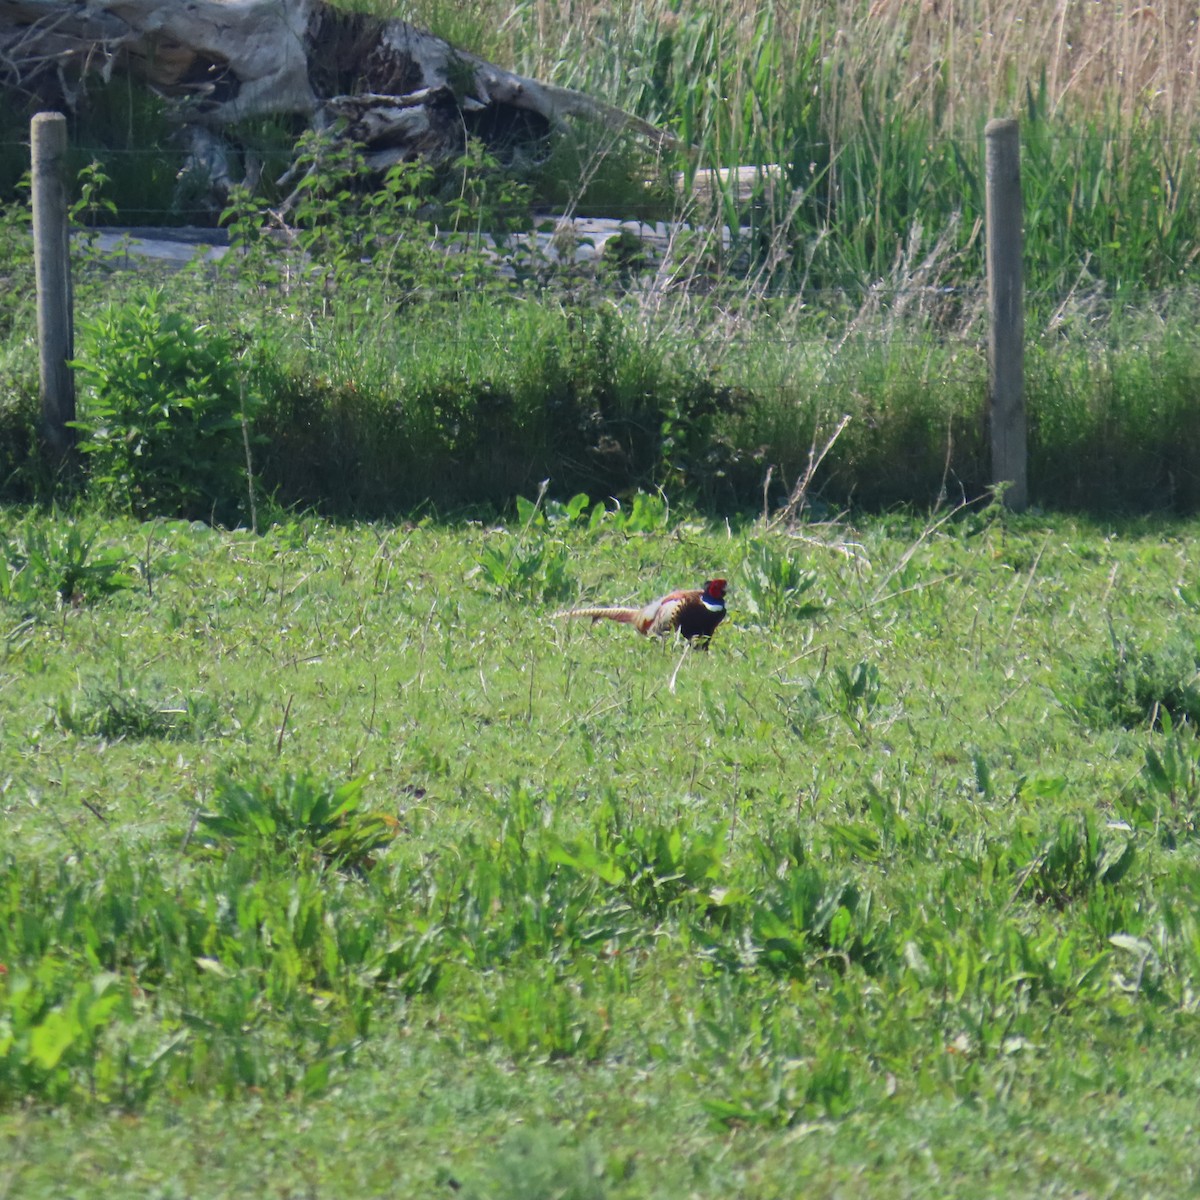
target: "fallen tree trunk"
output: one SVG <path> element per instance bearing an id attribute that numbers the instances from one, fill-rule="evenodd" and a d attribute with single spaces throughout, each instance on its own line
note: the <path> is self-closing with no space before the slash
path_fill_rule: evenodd
<path id="1" fill-rule="evenodd" d="M 468 135 L 489 143 L 536 143 L 576 116 L 643 137 L 656 146 L 674 143 L 672 136 L 625 112 L 587 96 L 506 71 L 405 22 L 344 11 L 318 0 L 97 0 L 84 6 L 67 0 L 0 0 L 0 88 L 34 97 L 49 107 L 73 107 L 90 73 L 129 72 L 177 103 L 180 123 L 213 131 L 253 118 L 291 113 L 317 126 L 336 127 L 366 147 L 368 164 L 377 167 L 416 157 L 438 160 L 460 153 Z"/>

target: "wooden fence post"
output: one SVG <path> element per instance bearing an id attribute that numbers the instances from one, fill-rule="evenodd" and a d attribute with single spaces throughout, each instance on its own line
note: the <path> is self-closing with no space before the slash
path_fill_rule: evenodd
<path id="1" fill-rule="evenodd" d="M 51 453 L 63 459 L 74 445 L 73 432 L 67 423 L 75 419 L 75 393 L 73 372 L 68 364 L 73 357 L 73 310 L 69 255 L 69 239 L 65 168 L 67 144 L 67 118 L 56 111 L 36 114 L 31 121 L 32 199 L 40 376 L 43 433 Z"/>
<path id="2" fill-rule="evenodd" d="M 991 482 L 1009 484 L 1004 501 L 1012 510 L 1022 511 L 1028 503 L 1027 468 L 1027 437 L 1024 387 L 1022 234 L 1023 210 L 1021 193 L 1019 128 L 1017 119 L 994 119 L 986 127 L 986 254 L 989 315 L 987 423 L 991 454 Z"/>

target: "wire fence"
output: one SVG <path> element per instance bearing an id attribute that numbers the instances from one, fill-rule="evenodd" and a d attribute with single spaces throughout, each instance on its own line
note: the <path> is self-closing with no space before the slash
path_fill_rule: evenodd
<path id="1" fill-rule="evenodd" d="M 773 334 L 787 343 L 786 361 L 801 372 L 821 366 L 835 372 L 840 361 L 864 389 L 881 382 L 880 372 L 904 371 L 934 390 L 987 385 L 987 294 L 984 282 L 957 285 L 909 284 L 881 280 L 856 286 L 762 289 L 749 300 L 743 275 L 729 285 L 737 304 L 721 304 L 699 274 L 674 283 L 664 260 L 653 270 L 627 275 L 604 260 L 604 244 L 632 223 L 581 219 L 570 225 L 602 230 L 595 240 L 585 232 L 572 235 L 589 250 L 582 260 L 568 262 L 536 247 L 523 252 L 485 242 L 471 255 L 475 274 L 482 259 L 490 262 L 496 278 L 467 286 L 453 276 L 465 254 L 459 246 L 428 247 L 417 282 L 391 281 L 380 286 L 380 297 L 391 296 L 401 310 L 417 303 L 453 304 L 486 289 L 500 302 L 507 296 L 570 302 L 607 297 L 625 299 L 648 315 L 655 310 L 684 330 L 690 324 L 717 357 L 750 359 Z M 223 229 L 90 229 L 77 227 L 71 234 L 77 317 L 86 320 L 94 309 L 128 293 L 126 284 L 113 285 L 115 274 L 161 290 L 178 306 L 210 308 L 217 298 L 233 308 L 257 299 L 274 309 L 308 305 L 332 318 L 358 301 L 339 302 L 334 293 L 360 271 L 365 281 L 375 270 L 368 261 L 354 264 L 331 284 L 328 267 L 281 243 L 269 280 L 257 276 Z M 1061 351 L 1073 332 L 1081 337 L 1079 354 L 1094 354 L 1098 332 L 1128 314 L 1132 321 L 1165 320 L 1150 301 L 1118 301 L 1099 293 L 1031 289 L 1026 296 L 1044 315 L 1037 323 L 1027 322 L 1026 344 Z M 33 262 L 25 264 L 23 286 L 12 263 L 0 272 L 10 290 L 33 289 Z M 790 391 L 791 383 L 773 384 L 759 377 L 756 387 Z M 876 364 L 873 374 L 862 370 L 867 359 Z"/>
<path id="2" fill-rule="evenodd" d="M 418 280 L 408 285 L 396 273 L 382 286 L 399 300 L 446 303 L 464 298 L 464 284 L 458 276 L 466 259 L 473 275 L 484 262 L 495 275 L 487 286 L 497 298 L 505 292 L 568 299 L 605 293 L 657 308 L 695 296 L 709 316 L 727 329 L 795 325 L 797 318 L 808 318 L 811 332 L 823 323 L 828 333 L 809 350 L 802 344 L 791 347 L 794 356 L 823 352 L 831 342 L 842 348 L 944 349 L 948 339 L 983 356 L 988 294 L 984 280 L 946 284 L 879 278 L 829 286 L 770 282 L 743 261 L 725 238 L 725 262 L 671 259 L 678 235 L 716 235 L 681 224 L 598 218 L 546 217 L 539 230 L 495 240 L 485 233 L 425 239 Z M 112 272 L 134 272 L 146 285 L 170 288 L 181 271 L 201 272 L 214 283 L 253 287 L 256 282 L 244 249 L 232 245 L 228 230 L 220 228 L 74 227 L 71 250 L 82 284 Z M 1159 295 L 1116 296 L 1094 280 L 1073 289 L 1025 288 L 1027 311 L 1039 316 L 1026 324 L 1030 344 L 1059 342 L 1072 327 L 1093 340 L 1100 329 L 1119 326 L 1121 317 L 1167 320 L 1182 288 Z M 281 236 L 270 275 L 278 283 L 277 299 L 328 301 L 327 286 L 332 268 L 297 248 L 294 240 Z M 388 244 L 374 245 L 375 265 L 366 259 L 337 269 L 346 281 L 355 273 L 389 275 Z M 630 254 L 628 237 L 633 237 L 646 254 L 636 266 L 626 270 L 620 256 Z M 714 295 L 722 286 L 738 311 L 728 313 Z"/>
<path id="3" fill-rule="evenodd" d="M 987 343 L 998 322 L 981 267 L 985 230 L 970 230 L 971 263 L 959 244 L 909 238 L 897 229 L 891 270 L 871 276 L 865 271 L 833 285 L 813 282 L 794 270 L 771 274 L 779 246 L 762 245 L 761 234 L 771 231 L 771 216 L 757 195 L 741 210 L 751 222 L 742 228 L 719 223 L 729 207 L 708 210 L 708 223 L 699 219 L 700 204 L 674 200 L 675 220 L 665 215 L 673 203 L 661 200 L 649 219 L 540 212 L 509 204 L 487 206 L 472 230 L 437 229 L 423 218 L 382 239 L 360 212 L 341 230 L 336 208 L 324 213 L 337 261 L 321 260 L 321 229 L 289 227 L 285 220 L 245 245 L 220 226 L 212 204 L 120 204 L 123 227 L 76 226 L 71 238 L 73 266 L 84 302 L 104 303 L 102 283 L 113 272 L 134 271 L 138 278 L 172 293 L 180 304 L 227 302 L 228 312 L 254 294 L 275 312 L 309 303 L 319 317 L 354 311 L 353 280 L 376 278 L 384 302 L 453 302 L 481 290 L 552 294 L 556 299 L 618 290 L 647 310 L 660 309 L 706 343 L 745 365 L 769 342 L 773 320 L 789 344 L 783 357 L 794 378 L 756 378 L 755 392 L 794 402 L 798 378 L 824 380 L 844 396 L 896 393 L 897 379 L 930 395 L 975 393 L 981 402 L 996 390 Z M 1124 302 L 1082 271 L 1077 286 L 1027 288 L 1023 304 L 1040 315 L 1024 341 L 1034 345 L 1060 344 L 1072 331 L 1088 333 L 1114 316 Z M 130 162 L 163 161 L 161 149 L 102 150 Z M 396 252 L 405 238 L 421 241 L 417 265 Z M 77 163 L 103 148 L 73 145 L 69 161 Z M 207 280 L 207 292 L 198 294 L 182 271 Z M 487 221 L 518 226 L 506 234 L 488 233 Z M 183 229 L 169 227 L 195 215 L 205 223 Z M 768 190 L 779 182 L 768 172 L 759 181 Z M 0 151 L 28 146 L 24 142 L 3 142 Z M 93 205 L 90 217 L 104 216 L 103 206 Z"/>
<path id="4" fill-rule="evenodd" d="M 777 238 L 766 257 L 793 257 L 790 269 L 779 276 L 799 285 L 812 302 L 840 302 L 856 295 L 868 298 L 889 290 L 907 290 L 902 274 L 921 265 L 905 260 L 905 240 L 913 224 L 923 220 L 932 226 L 961 218 L 965 227 L 983 211 L 982 134 L 932 133 L 921 141 L 933 157 L 950 151 L 957 171 L 973 179 L 970 194 L 962 194 L 957 208 L 924 211 L 914 202 L 909 221 L 901 211 L 888 214 L 888 224 L 873 234 L 872 260 L 834 273 L 827 265 L 818 273 L 824 278 L 838 274 L 833 287 L 805 276 L 803 246 L 784 246 L 788 239 L 838 242 L 870 218 L 848 205 L 822 229 L 822 206 L 828 204 L 811 174 L 836 171 L 847 146 L 820 139 L 796 142 L 789 167 L 760 166 L 750 195 L 737 197 L 718 184 L 715 203 L 683 192 L 688 181 L 676 176 L 668 189 L 645 199 L 633 187 L 620 200 L 619 220 L 657 228 L 630 230 L 652 247 L 680 230 L 704 226 L 736 251 L 762 256 L 764 243 Z M 120 180 L 110 180 L 117 221 L 124 227 L 196 226 L 219 229 L 221 208 L 210 195 L 199 200 L 180 180 L 187 173 L 188 151 L 182 146 L 105 144 L 93 140 L 70 145 L 70 163 L 101 162 Z M 1168 234 L 1178 243 L 1160 252 L 1184 265 L 1200 260 L 1200 209 L 1190 225 L 1182 208 L 1190 193 L 1182 163 L 1197 157 L 1194 141 L 1163 137 L 1156 140 L 1163 159 L 1163 185 L 1156 191 L 1150 179 L 1142 199 L 1158 206 L 1143 222 L 1119 212 L 1122 201 L 1098 223 L 1163 224 L 1175 213 L 1184 229 Z M 1097 230 L 1098 249 L 1083 245 L 1078 252 L 1080 286 L 1026 280 L 1025 298 L 1045 310 L 1073 302 L 1084 289 L 1093 301 L 1114 276 L 1097 263 L 1103 253 L 1119 253 L 1120 233 Z M 1110 176 L 1114 167 L 1105 154 L 1146 151 L 1147 137 L 1130 132 L 1040 126 L 1032 142 L 1041 148 L 1086 148 Z M 495 226 L 517 225 L 528 240 L 552 236 L 555 216 L 492 198 L 487 201 L 488 216 Z M 965 228 L 943 249 L 946 257 L 958 257 L 957 268 L 943 271 L 964 297 L 971 287 L 963 278 L 973 267 L 982 276 L 982 242 L 977 229 Z M 1048 177 L 1030 188 L 1039 193 L 1037 230 L 1049 211 L 1079 203 L 1068 195 L 1075 182 L 1056 160 Z M 297 151 L 294 139 L 264 137 L 253 146 L 234 149 L 233 160 L 278 161 L 281 176 Z M 25 138 L 0 139 L 0 164 L 27 163 L 31 142 Z M 579 240 L 580 258 L 590 258 L 589 247 L 603 252 L 610 234 L 585 228 Z M 1076 241 L 1088 215 L 1082 211 L 1067 219 L 1061 239 Z M 719 229 L 739 199 L 746 225 Z M 609 216 L 604 208 L 588 212 L 568 203 L 557 208 L 568 216 Z M 1108 193 L 1117 185 L 1108 177 L 1090 190 Z M 139 164 L 158 163 L 163 170 L 148 174 Z M 713 191 L 712 174 L 702 170 L 697 173 Z M 917 191 L 934 182 L 930 176 L 918 181 Z M 889 261 L 888 237 L 894 242 L 894 263 Z M 1134 274 L 1124 265 L 1122 283 Z M 815 158 L 810 172 L 802 165 Z M 1160 243 L 1169 236 L 1159 229 Z M 1061 231 L 1049 230 L 1051 240 Z"/>
<path id="5" fill-rule="evenodd" d="M 1145 145 L 1145 133 L 1106 130 L 1095 126 L 1078 130 L 1056 125 L 1047 135 L 1047 140 L 1060 144 L 1095 147 L 1115 147 L 1133 150 Z M 73 153 L 100 158 L 114 154 L 160 160 L 166 153 L 162 147 L 122 146 L 96 142 L 76 142 L 71 143 Z M 973 142 L 982 147 L 984 136 L 982 124 L 976 133 L 966 134 L 947 132 L 931 132 L 922 140 L 932 148 L 955 148 Z M 253 149 L 262 156 L 290 157 L 295 149 L 295 138 L 258 138 Z M 1158 139 L 1164 149 L 1177 154 L 1189 154 L 1197 151 L 1193 140 L 1175 135 L 1159 134 Z M 797 142 L 796 161 L 805 161 L 804 149 L 836 151 L 846 143 L 816 138 Z M 30 146 L 29 138 L 0 138 L 0 150 L 21 149 L 28 153 Z"/>

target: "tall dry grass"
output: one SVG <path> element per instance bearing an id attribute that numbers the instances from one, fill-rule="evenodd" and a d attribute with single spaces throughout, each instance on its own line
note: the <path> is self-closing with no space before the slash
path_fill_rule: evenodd
<path id="1" fill-rule="evenodd" d="M 696 71 L 711 65 L 705 53 L 716 48 L 725 68 L 723 78 L 744 88 L 725 97 L 731 105 L 741 105 L 758 84 L 749 66 L 769 60 L 780 76 L 806 67 L 816 50 L 826 85 L 815 99 L 828 132 L 840 135 L 882 111 L 922 114 L 951 130 L 1012 109 L 1030 89 L 1043 95 L 1051 115 L 1159 117 L 1174 131 L 1194 127 L 1200 104 L 1200 11 L 1184 0 L 1141 5 L 1104 0 L 848 0 L 764 4 L 757 0 L 722 0 L 708 5 L 674 0 L 464 0 L 367 0 L 377 11 L 406 18 L 471 43 L 463 46 L 540 77 L 594 91 L 604 87 L 608 100 L 644 108 L 667 43 L 687 42 L 684 31 L 703 28 L 707 36 L 691 39 Z"/>
<path id="2" fill-rule="evenodd" d="M 1041 273 L 1030 286 L 1060 296 L 1074 287 L 1169 286 L 1192 267 L 1200 218 L 1200 157 L 1192 133 L 1200 116 L 1200 10 L 1179 0 L 1138 7 L 1107 0 L 833 0 L 721 0 L 705 5 L 674 0 L 402 0 L 361 0 L 439 31 L 456 43 L 523 72 L 592 93 L 675 131 L 690 150 L 664 165 L 689 173 L 707 167 L 778 164 L 783 175 L 762 176 L 755 209 L 748 216 L 731 186 L 720 194 L 720 222 L 749 233 L 738 247 L 792 287 L 863 289 L 889 277 L 913 252 L 913 229 L 946 252 L 945 284 L 976 276 L 981 266 L 982 127 L 991 116 L 1020 115 L 1025 129 L 1030 249 Z M 586 165 L 566 172 L 574 181 L 595 173 Z M 621 215 L 638 215 L 637 196 L 630 195 Z M 604 141 L 592 153 L 596 162 L 613 149 Z"/>

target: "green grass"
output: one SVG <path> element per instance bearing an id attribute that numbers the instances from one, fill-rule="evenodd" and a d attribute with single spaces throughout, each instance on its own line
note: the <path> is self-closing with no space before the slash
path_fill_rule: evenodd
<path id="1" fill-rule="evenodd" d="M 128 512 L 209 516 L 221 500 L 263 532 L 101 517 L 94 509 L 0 511 L 0 1194 L 642 1196 L 1186 1194 L 1194 1190 L 1200 671 L 1200 544 L 1194 523 L 945 509 L 982 488 L 978 125 L 1002 103 L 1024 115 L 1032 490 L 1038 502 L 1104 510 L 1196 510 L 1194 164 L 1183 138 L 1195 106 L 1173 30 L 1124 13 L 1103 48 L 1048 4 L 977 39 L 972 5 L 941 24 L 938 6 L 578 10 L 565 30 L 551 5 L 519 5 L 501 21 L 483 4 L 433 15 L 501 60 L 593 91 L 679 129 L 705 163 L 783 162 L 802 192 L 722 214 L 752 227 L 730 257 L 690 246 L 671 290 L 623 274 L 498 283 L 469 233 L 431 253 L 416 174 L 348 202 L 334 173 L 314 177 L 292 224 L 320 270 L 295 270 L 242 204 L 234 269 L 176 277 L 155 309 L 90 255 L 77 287 L 86 378 L 115 378 L 161 335 L 186 347 L 182 389 L 156 352 L 135 373 L 168 408 L 187 408 L 214 355 L 215 433 L 165 413 L 134 455 L 86 389 L 81 414 L 112 454 L 94 478 L 47 479 L 36 457 L 30 266 L 21 211 L 0 222 L 6 302 L 0 306 L 0 490 L 68 502 L 73 486 Z M 621 628 L 552 621 L 576 599 L 632 603 L 719 572 L 730 578 L 732 612 L 707 655 L 649 644 Z M 855 517 L 783 531 L 738 516 L 778 505 L 845 413 L 851 417 L 813 481 L 811 514 L 853 501 Z M 451 225 L 473 232 L 525 202 L 476 160 Z M 117 133 L 159 119 L 114 88 L 101 98 Z M 186 498 L 149 501 L 147 449 Z M 942 499 L 930 519 L 862 510 Z M 550 475 L 549 498 L 494 516 Z M 349 518 L 391 514 L 391 524 L 329 523 L 307 506 Z M 479 522 L 420 516 L 478 503 Z"/>
<path id="2" fill-rule="evenodd" d="M 1200 665 L 1199 541 L 1190 523 L 1105 524 L 967 511 L 945 522 L 897 516 L 786 531 L 711 525 L 646 500 L 626 512 L 546 501 L 505 524 L 335 525 L 300 515 L 256 535 L 169 522 L 138 524 L 5 511 L 0 600 L 0 861 L 0 1157 L 11 1194 L 230 1195 L 393 1195 L 457 1190 L 473 1196 L 772 1196 L 803 1185 L 815 1195 L 1177 1194 L 1194 1186 L 1196 896 L 1199 754 L 1190 719 Z M 732 611 L 706 655 L 648 643 L 622 628 L 550 620 L 576 598 L 632 602 L 719 571 L 730 579 Z"/>
<path id="3" fill-rule="evenodd" d="M 501 508 L 549 477 L 560 492 L 623 496 L 661 486 L 711 512 L 757 512 L 783 504 L 817 448 L 849 417 L 812 480 L 809 495 L 829 512 L 848 504 L 867 510 L 980 496 L 989 481 L 982 419 L 987 376 L 980 318 L 968 293 L 894 309 L 884 297 L 834 312 L 768 297 L 604 295 L 604 280 L 546 290 L 504 282 L 475 263 L 446 296 L 447 278 L 473 251 L 427 252 L 406 282 L 338 256 L 328 273 L 268 283 L 257 258 L 133 288 L 127 276 L 85 270 L 79 283 L 79 413 L 86 454 L 80 473 L 54 476 L 36 452 L 36 349 L 18 321 L 0 368 L 0 497 L 19 500 L 64 498 L 74 486 L 118 511 L 234 521 L 302 506 L 343 518 L 381 518 L 428 504 L 445 511 L 469 504 Z M 1196 511 L 1200 504 L 1200 430 L 1194 398 L 1198 359 L 1191 291 L 1182 290 L 1117 303 L 1081 294 L 1031 330 L 1027 362 L 1031 496 L 1038 505 L 1106 512 Z M 436 291 L 414 299 L 412 278 Z"/>

